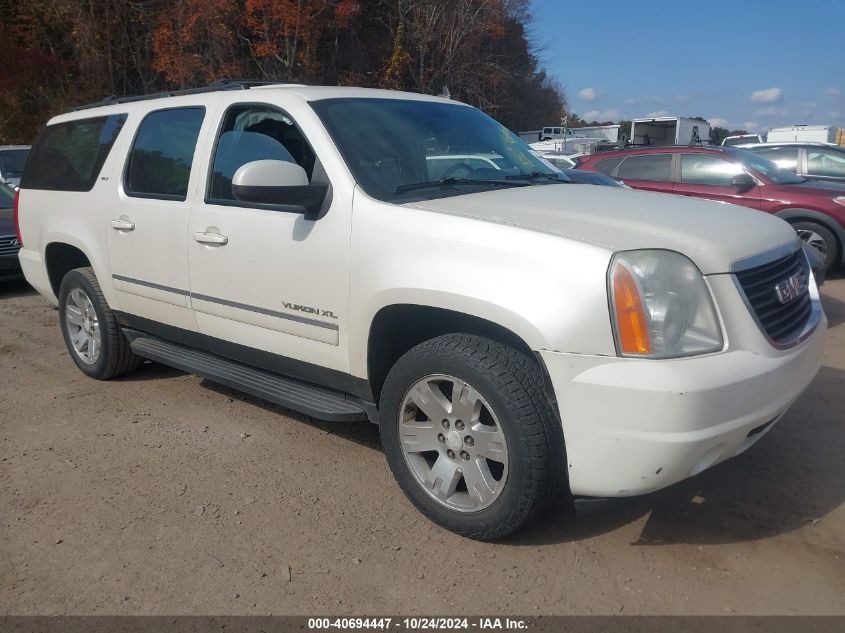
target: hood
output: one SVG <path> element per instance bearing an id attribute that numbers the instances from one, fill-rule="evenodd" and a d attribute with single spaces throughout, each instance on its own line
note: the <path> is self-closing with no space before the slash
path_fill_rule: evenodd
<path id="1" fill-rule="evenodd" d="M 805 194 L 820 195 L 830 197 L 845 196 L 845 183 L 832 181 L 805 180 L 805 182 L 782 185 L 778 185 L 779 188 L 785 189 Z"/>
<path id="2" fill-rule="evenodd" d="M 688 256 L 705 274 L 728 273 L 733 262 L 797 241 L 797 235 L 786 222 L 763 212 L 721 202 L 618 188 L 579 184 L 555 184 L 511 188 L 408 203 L 411 207 L 510 225 L 594 244 L 616 251 L 653 248 L 673 250 Z"/>
<path id="3" fill-rule="evenodd" d="M 13 211 L 14 210 L 0 207 L 0 236 L 15 235 L 15 229 L 13 217 Z"/>

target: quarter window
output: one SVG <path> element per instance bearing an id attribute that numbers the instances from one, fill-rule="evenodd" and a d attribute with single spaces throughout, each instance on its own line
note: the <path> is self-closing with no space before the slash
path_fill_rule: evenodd
<path id="1" fill-rule="evenodd" d="M 82 192 L 91 190 L 113 145 L 126 119 L 126 114 L 120 114 L 72 121 L 46 126 L 32 150 L 20 186 L 25 189 L 35 189 Z"/>
<path id="2" fill-rule="evenodd" d="M 621 156 L 616 158 L 609 158 L 599 162 L 595 165 L 596 169 L 602 173 L 607 175 L 611 175 L 612 173 L 622 160 Z"/>
<path id="3" fill-rule="evenodd" d="M 809 175 L 816 176 L 838 177 L 841 178 L 845 177 L 845 152 L 839 152 L 828 150 L 823 150 L 807 149 L 807 171 Z"/>
<path id="4" fill-rule="evenodd" d="M 147 115 L 139 127 L 129 158 L 126 174 L 126 192 L 132 196 L 179 200 L 186 200 L 192 164 L 198 138 L 205 112 L 203 106 L 155 111 Z"/>
<path id="5" fill-rule="evenodd" d="M 672 154 L 666 154 L 651 154 L 627 157 L 622 163 L 619 168 L 618 178 L 623 180 L 627 179 L 653 181 L 671 181 L 671 172 Z"/>
<path id="6" fill-rule="evenodd" d="M 727 161 L 715 156 L 704 154 L 681 154 L 681 168 L 680 181 L 689 184 L 708 185 L 729 187 L 733 177 L 743 172 L 743 168 L 740 164 Z"/>

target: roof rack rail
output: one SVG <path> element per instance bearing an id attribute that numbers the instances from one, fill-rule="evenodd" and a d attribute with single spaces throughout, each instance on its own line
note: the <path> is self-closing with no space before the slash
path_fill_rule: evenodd
<path id="1" fill-rule="evenodd" d="M 278 84 L 282 82 L 246 80 L 223 79 L 203 87 L 165 91 L 141 95 L 117 96 L 110 96 L 98 102 L 71 107 L 71 111 L 77 111 L 110 105 L 148 100 L 167 97 L 181 96 L 211 92 L 233 90 L 247 90 L 253 87 Z"/>

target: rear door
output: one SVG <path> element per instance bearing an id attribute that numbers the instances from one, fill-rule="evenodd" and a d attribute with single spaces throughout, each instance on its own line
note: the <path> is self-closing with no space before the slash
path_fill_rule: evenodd
<path id="1" fill-rule="evenodd" d="M 730 184 L 732 178 L 745 172 L 743 166 L 737 162 L 726 160 L 713 154 L 701 153 L 680 153 L 678 157 L 677 176 L 673 189 L 674 193 L 688 196 L 728 202 L 757 209 L 760 209 L 760 186 L 756 185 L 750 189 L 744 191 Z"/>
<path id="2" fill-rule="evenodd" d="M 673 185 L 672 180 L 672 153 L 652 153 L 628 156 L 615 168 L 613 177 L 636 189 L 641 189 L 658 192 L 671 193 Z"/>
<path id="3" fill-rule="evenodd" d="M 160 109 L 146 113 L 136 128 L 113 209 L 106 219 L 113 283 L 120 310 L 134 316 L 188 330 L 197 330 L 190 306 L 187 243 L 190 212 L 197 176 L 193 161 L 199 139 L 212 135 L 206 108 L 198 104 Z"/>
<path id="4" fill-rule="evenodd" d="M 831 149 L 820 147 L 818 148 L 806 148 L 806 175 L 815 180 L 823 180 L 835 182 L 841 182 L 845 181 L 845 150 Z"/>

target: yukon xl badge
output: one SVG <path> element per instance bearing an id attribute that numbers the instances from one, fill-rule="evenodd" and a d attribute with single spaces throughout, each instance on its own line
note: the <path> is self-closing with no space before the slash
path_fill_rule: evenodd
<path id="1" fill-rule="evenodd" d="M 285 309 L 297 311 L 309 314 L 336 319 L 338 318 L 332 311 L 328 310 L 286 302 L 281 302 Z"/>
<path id="2" fill-rule="evenodd" d="M 775 285 L 775 291 L 778 299 L 781 304 L 786 304 L 795 299 L 806 290 L 807 285 L 802 272 L 797 272 L 785 280 Z"/>

